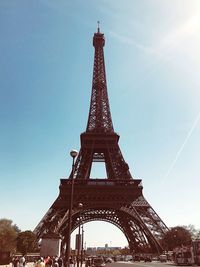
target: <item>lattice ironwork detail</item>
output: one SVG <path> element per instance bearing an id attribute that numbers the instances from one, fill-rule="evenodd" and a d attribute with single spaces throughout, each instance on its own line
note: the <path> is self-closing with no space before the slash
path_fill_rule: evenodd
<path id="1" fill-rule="evenodd" d="M 140 207 L 149 207 L 149 203 L 147 202 L 143 196 L 139 196 L 135 201 L 133 201 L 131 205 L 135 207 L 139 206 Z"/>

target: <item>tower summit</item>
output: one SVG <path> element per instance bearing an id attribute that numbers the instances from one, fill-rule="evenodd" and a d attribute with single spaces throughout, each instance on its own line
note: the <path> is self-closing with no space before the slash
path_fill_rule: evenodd
<path id="1" fill-rule="evenodd" d="M 104 53 L 103 49 L 105 42 L 104 34 L 100 32 L 99 24 L 97 32 L 98 33 L 94 33 L 93 42 L 94 50 L 95 48 L 94 59 L 93 73 L 92 90 L 90 108 L 87 126 L 86 132 L 91 132 L 102 133 L 100 132 L 109 133 L 114 133 L 113 126 L 112 122 L 108 96 L 107 90 L 106 73 L 105 68 Z"/>

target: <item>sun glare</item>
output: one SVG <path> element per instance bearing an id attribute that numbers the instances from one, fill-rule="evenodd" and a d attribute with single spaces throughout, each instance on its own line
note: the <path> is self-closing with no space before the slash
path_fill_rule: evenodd
<path id="1" fill-rule="evenodd" d="M 167 34 L 163 39 L 161 43 L 160 50 L 162 50 L 166 48 L 170 49 L 168 50 L 172 49 L 188 39 L 192 35 L 196 34 L 200 29 L 200 16 L 199 16 L 195 14 L 186 21 Z"/>
<path id="2" fill-rule="evenodd" d="M 188 33 L 189 34 L 193 34 L 197 32 L 199 29 L 200 31 L 200 17 L 199 15 L 195 15 L 193 16 L 188 20 L 184 26 L 183 31 L 184 32 Z"/>

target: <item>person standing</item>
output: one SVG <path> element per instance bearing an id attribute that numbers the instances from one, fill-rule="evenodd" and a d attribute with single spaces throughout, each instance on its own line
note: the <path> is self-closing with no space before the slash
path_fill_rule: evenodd
<path id="1" fill-rule="evenodd" d="M 58 259 L 58 263 L 59 267 L 63 267 L 63 262 L 62 257 L 59 257 Z"/>
<path id="2" fill-rule="evenodd" d="M 25 256 L 23 255 L 19 260 L 19 267 L 24 267 L 26 264 Z"/>

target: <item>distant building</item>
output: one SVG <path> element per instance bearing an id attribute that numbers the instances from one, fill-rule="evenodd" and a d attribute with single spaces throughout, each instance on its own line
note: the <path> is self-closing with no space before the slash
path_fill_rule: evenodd
<path id="1" fill-rule="evenodd" d="M 108 251 L 121 250 L 121 247 L 108 247 L 108 246 L 106 243 L 104 247 L 88 247 L 86 250 L 86 254 L 89 255 L 93 256 L 98 254 L 98 252 L 106 250 Z"/>
<path id="2" fill-rule="evenodd" d="M 86 255 L 95 256 L 96 254 L 96 247 L 88 247 L 86 250 Z"/>

